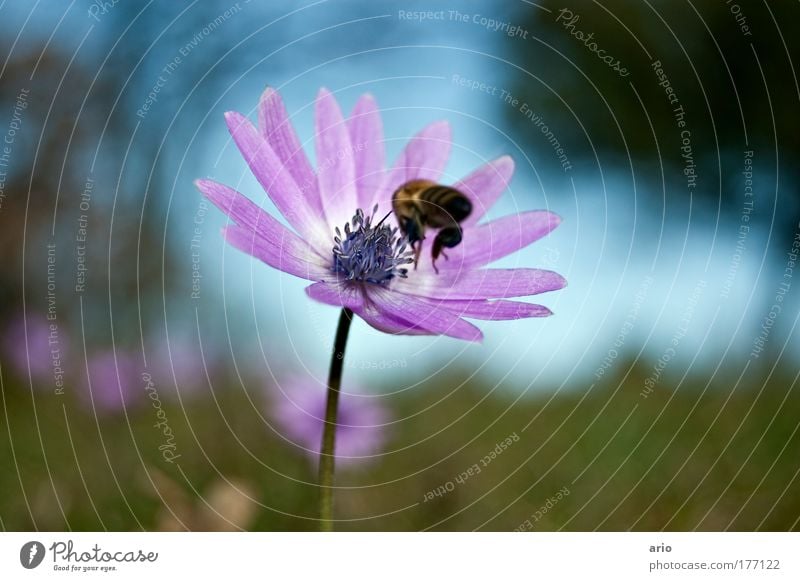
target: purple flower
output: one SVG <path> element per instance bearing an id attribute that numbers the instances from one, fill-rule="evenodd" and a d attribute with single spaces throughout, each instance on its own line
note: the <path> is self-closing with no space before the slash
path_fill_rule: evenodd
<path id="1" fill-rule="evenodd" d="M 306 451 L 316 463 L 321 445 L 326 405 L 327 387 L 309 376 L 293 375 L 281 380 L 273 396 L 272 414 L 283 436 Z M 351 465 L 377 455 L 383 447 L 386 437 L 386 425 L 389 415 L 377 396 L 364 395 L 355 385 L 354 393 L 341 392 L 336 430 L 336 465 Z"/>
<path id="2" fill-rule="evenodd" d="M 409 268 L 411 254 L 393 213 L 383 218 L 392 209 L 391 198 L 396 189 L 412 179 L 440 180 L 451 149 L 450 127 L 446 122 L 432 123 L 412 138 L 391 169 L 386 169 L 382 123 L 378 107 L 370 95 L 360 97 L 350 117 L 345 119 L 332 93 L 322 88 L 316 101 L 316 173 L 302 149 L 279 95 L 269 87 L 260 101 L 258 130 L 240 113 L 228 112 L 225 117 L 232 137 L 255 176 L 293 229 L 287 228 L 240 193 L 212 180 L 197 180 L 196 187 L 236 223 L 223 230 L 228 243 L 284 272 L 315 282 L 305 289 L 309 297 L 327 304 L 349 308 L 376 329 L 393 334 L 446 335 L 475 342 L 483 337 L 479 329 L 462 318 L 501 320 L 548 316 L 553 313 L 544 306 L 505 299 L 537 294 L 565 287 L 566 279 L 551 271 L 529 268 L 503 269 L 484 268 L 490 263 L 512 253 L 543 237 L 559 224 L 559 217 L 547 211 L 527 211 L 483 223 L 478 222 L 506 188 L 515 167 L 508 155 L 484 165 L 452 186 L 469 198 L 473 211 L 462 223 L 464 242 L 447 251 L 449 260 L 437 262 L 438 274 L 429 260 L 433 235 L 423 242 L 417 269 Z"/>
<path id="3" fill-rule="evenodd" d="M 32 380 L 36 386 L 41 387 L 48 383 L 53 383 L 57 373 L 63 374 L 63 362 L 66 351 L 66 343 L 63 330 L 56 328 L 51 330 L 51 324 L 41 315 L 21 315 L 13 319 L 5 330 L 3 341 L 3 352 L 10 365 L 19 376 L 27 378 L 29 367 Z"/>
<path id="4" fill-rule="evenodd" d="M 120 411 L 134 403 L 140 390 L 144 392 L 144 385 L 141 380 L 138 366 L 134 357 L 128 353 L 119 351 L 105 351 L 93 354 L 89 358 L 87 362 L 89 377 L 84 377 L 84 390 L 81 394 L 83 401 L 88 407 L 92 407 L 99 413 L 111 413 Z"/>
<path id="5" fill-rule="evenodd" d="M 215 352 L 206 345 L 205 352 L 201 352 L 199 343 L 187 337 L 179 336 L 168 341 L 164 338 L 155 340 L 155 349 L 149 350 L 148 359 L 148 369 L 156 386 L 167 397 L 177 396 L 179 391 L 181 397 L 196 395 L 209 385 L 206 373 L 211 377 L 215 374 L 217 365 Z"/>

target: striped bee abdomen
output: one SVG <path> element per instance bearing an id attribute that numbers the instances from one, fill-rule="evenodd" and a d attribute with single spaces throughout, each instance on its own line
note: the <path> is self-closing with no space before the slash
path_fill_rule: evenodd
<path id="1" fill-rule="evenodd" d="M 455 223 L 459 223 L 469 216 L 472 210 L 472 205 L 468 198 L 461 192 L 451 187 L 442 185 L 435 185 L 424 190 L 419 194 L 426 216 L 427 225 L 434 228 L 439 228 L 453 225 Z"/>

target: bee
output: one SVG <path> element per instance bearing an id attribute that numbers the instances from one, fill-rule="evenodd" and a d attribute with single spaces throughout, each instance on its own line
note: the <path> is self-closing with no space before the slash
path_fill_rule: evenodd
<path id="1" fill-rule="evenodd" d="M 463 193 L 454 188 L 423 179 L 418 179 L 407 182 L 395 191 L 392 197 L 392 207 L 402 231 L 407 237 L 411 247 L 415 253 L 414 266 L 416 270 L 426 228 L 439 229 L 434 239 L 431 255 L 433 268 L 438 273 L 435 263 L 440 254 L 447 258 L 442 249 L 456 247 L 462 240 L 462 229 L 459 224 L 469 216 L 472 210 L 472 203 Z"/>

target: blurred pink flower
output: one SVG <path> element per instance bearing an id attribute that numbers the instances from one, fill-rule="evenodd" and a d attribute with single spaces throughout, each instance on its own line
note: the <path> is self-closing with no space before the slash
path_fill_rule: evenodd
<path id="1" fill-rule="evenodd" d="M 306 375 L 293 375 L 281 380 L 279 385 L 272 387 L 272 415 L 281 434 L 293 443 L 302 448 L 316 463 L 321 445 L 327 394 L 327 386 Z M 386 424 L 389 420 L 389 413 L 382 404 L 380 397 L 360 393 L 356 385 L 355 393 L 340 392 L 338 423 L 336 427 L 336 465 L 351 465 L 372 459 L 381 451 L 387 438 Z"/>
<path id="2" fill-rule="evenodd" d="M 120 411 L 135 404 L 144 395 L 144 384 L 141 379 L 140 369 L 135 358 L 124 350 L 95 352 L 89 356 L 88 362 L 89 380 L 84 376 L 83 390 L 80 395 L 86 405 L 95 409 L 99 413 L 111 413 Z"/>
<path id="3" fill-rule="evenodd" d="M 11 320 L 4 332 L 2 343 L 4 359 L 2 363 L 9 364 L 16 374 L 27 379 L 29 367 L 31 380 L 36 387 L 50 387 L 55 381 L 55 367 L 59 368 L 63 376 L 63 366 L 68 344 L 62 329 L 57 329 L 53 334 L 53 340 L 51 344 L 51 324 L 44 316 L 36 314 L 20 314 Z"/>
<path id="4" fill-rule="evenodd" d="M 171 337 L 169 343 L 165 338 L 157 340 L 156 348 L 148 351 L 148 369 L 157 388 L 166 396 L 171 397 L 176 396 L 179 391 L 182 398 L 195 395 L 203 391 L 208 385 L 208 380 L 206 372 L 213 378 L 217 368 L 217 354 L 206 345 L 202 354 L 199 343 L 184 337 Z"/>
<path id="5" fill-rule="evenodd" d="M 196 187 L 236 223 L 223 231 L 228 243 L 286 273 L 315 282 L 305 289 L 309 297 L 327 304 L 349 308 L 376 329 L 393 334 L 444 335 L 475 342 L 483 337 L 481 331 L 463 318 L 505 320 L 552 315 L 545 306 L 506 299 L 537 294 L 562 288 L 567 282 L 556 272 L 531 268 L 500 269 L 484 268 L 489 264 L 524 247 L 548 234 L 561 220 L 553 213 L 541 210 L 514 214 L 484 223 L 478 223 L 507 187 L 515 166 L 507 155 L 484 165 L 453 185 L 470 199 L 472 211 L 461 223 L 464 242 L 448 250 L 449 260 L 440 262 L 438 274 L 429 260 L 420 260 L 416 270 L 408 269 L 412 253 L 393 213 L 380 218 L 392 209 L 391 199 L 395 190 L 412 179 L 439 180 L 451 153 L 450 125 L 443 121 L 430 124 L 411 139 L 392 168 L 386 169 L 382 120 L 377 104 L 370 95 L 361 96 L 349 118 L 344 117 L 332 93 L 323 88 L 317 97 L 315 141 L 317 165 L 316 173 L 305 154 L 278 93 L 269 87 L 260 100 L 258 129 L 240 113 L 228 112 L 225 117 L 232 137 L 256 178 L 294 230 L 287 228 L 240 193 L 213 180 L 197 180 Z M 432 236 L 423 242 L 421 256 L 430 256 Z"/>

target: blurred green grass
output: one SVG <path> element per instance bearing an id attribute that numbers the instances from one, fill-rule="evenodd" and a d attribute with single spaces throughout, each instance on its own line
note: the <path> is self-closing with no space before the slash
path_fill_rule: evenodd
<path id="1" fill-rule="evenodd" d="M 566 530 L 797 530 L 800 517 L 800 433 L 800 400 L 794 375 L 755 371 L 736 386 L 736 377 L 686 377 L 643 398 L 640 392 L 649 368 L 636 365 L 618 376 L 556 394 L 544 390 L 525 395 L 490 378 L 463 374 L 386 397 L 395 418 L 385 456 L 337 474 L 338 530 Z M 264 390 L 219 389 L 200 392 L 190 400 L 163 402 L 181 459 L 172 465 L 164 461 L 158 448 L 164 441 L 147 401 L 123 414 L 96 418 L 73 399 L 33 391 L 4 374 L 0 485 L 0 517 L 4 530 L 182 530 L 187 529 L 316 530 L 315 468 L 310 460 L 264 425 Z M 512 433 L 520 438 L 484 465 L 480 461 Z M 459 483 L 454 479 L 477 463 L 481 470 Z M 547 501 L 561 490 L 569 491 L 555 503 Z"/>

